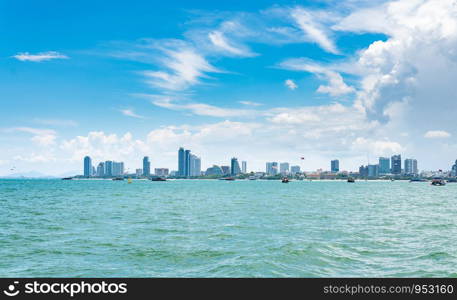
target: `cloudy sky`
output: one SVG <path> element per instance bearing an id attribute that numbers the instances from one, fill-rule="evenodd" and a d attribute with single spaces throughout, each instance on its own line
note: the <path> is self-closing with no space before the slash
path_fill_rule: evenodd
<path id="1" fill-rule="evenodd" d="M 150 156 L 153 167 L 177 168 L 177 148 L 183 145 L 201 158 L 204 169 L 213 164 L 228 164 L 231 157 L 248 160 L 248 170 L 264 170 L 266 161 L 285 161 L 302 166 L 304 170 L 329 169 L 329 159 L 339 158 L 341 169 L 356 170 L 359 165 L 377 161 L 377 157 L 400 153 L 403 158 L 418 158 L 420 169 L 448 169 L 457 156 L 457 1 L 447 0 L 357 1 L 224 1 L 1 1 L 0 6 L 0 88 L 0 175 L 34 170 L 53 175 L 82 170 L 82 157 L 89 154 L 94 161 L 109 160 L 124 161 L 130 170 L 140 167 L 142 156 Z"/>

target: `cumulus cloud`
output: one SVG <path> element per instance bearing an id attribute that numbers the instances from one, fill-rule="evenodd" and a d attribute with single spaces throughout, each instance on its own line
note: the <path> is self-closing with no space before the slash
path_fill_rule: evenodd
<path id="1" fill-rule="evenodd" d="M 284 84 L 291 90 L 296 90 L 294 89 L 298 88 L 298 85 L 293 81 L 294 80 L 289 79 L 285 80 Z"/>
<path id="2" fill-rule="evenodd" d="M 32 54 L 28 52 L 25 52 L 19 53 L 13 56 L 16 59 L 20 61 L 40 62 L 45 61 L 56 59 L 68 59 L 68 56 L 65 55 L 55 51 L 49 51 L 47 52 L 41 52 L 36 54 Z"/>
<path id="3" fill-rule="evenodd" d="M 425 138 L 432 138 L 430 139 L 437 138 L 448 138 L 452 135 L 451 134 L 445 131 L 439 130 L 430 130 L 432 131 L 427 131 L 424 135 Z"/>

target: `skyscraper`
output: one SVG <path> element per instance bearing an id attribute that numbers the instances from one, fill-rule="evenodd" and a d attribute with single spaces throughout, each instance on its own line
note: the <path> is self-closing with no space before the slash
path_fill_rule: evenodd
<path id="1" fill-rule="evenodd" d="M 418 174 L 417 161 L 416 159 L 405 159 L 404 164 L 404 171 L 406 175 L 416 175 Z"/>
<path id="2" fill-rule="evenodd" d="M 362 166 L 359 167 L 359 173 L 360 177 L 367 177 L 368 175 L 368 167 L 362 165 Z"/>
<path id="3" fill-rule="evenodd" d="M 288 174 L 289 172 L 289 163 L 287 162 L 282 162 L 279 167 L 280 169 L 280 173 L 284 175 Z"/>
<path id="4" fill-rule="evenodd" d="M 98 177 L 102 177 L 105 176 L 105 164 L 102 162 L 100 162 L 97 167 L 97 173 L 96 173 Z"/>
<path id="5" fill-rule="evenodd" d="M 247 162 L 246 161 L 242 161 L 242 173 L 247 173 Z"/>
<path id="6" fill-rule="evenodd" d="M 185 164 L 186 166 L 185 157 L 185 152 L 184 148 L 180 147 L 178 151 L 178 176 L 185 176 Z"/>
<path id="7" fill-rule="evenodd" d="M 456 159 L 455 163 L 451 168 L 451 176 L 457 176 L 457 161 Z"/>
<path id="8" fill-rule="evenodd" d="M 89 156 L 85 156 L 84 159 L 84 177 L 90 177 L 92 174 L 92 161 L 90 157 Z"/>
<path id="9" fill-rule="evenodd" d="M 300 166 L 291 166 L 291 173 L 295 175 L 295 174 L 300 173 Z"/>
<path id="10" fill-rule="evenodd" d="M 190 155 L 191 150 L 185 150 L 185 162 L 184 175 L 185 177 L 189 177 L 190 176 L 191 166 L 191 158 L 190 160 L 191 153 Z"/>
<path id="11" fill-rule="evenodd" d="M 150 176 L 151 172 L 150 174 L 150 163 L 148 155 L 147 157 L 146 155 L 143 159 L 143 176 L 147 176 L 146 177 Z"/>
<path id="12" fill-rule="evenodd" d="M 379 171 L 380 175 L 390 174 L 390 159 L 387 157 L 379 157 Z"/>
<path id="13" fill-rule="evenodd" d="M 333 160 L 331 160 L 331 172 L 335 173 L 339 172 L 339 160 L 337 159 Z"/>
<path id="14" fill-rule="evenodd" d="M 113 161 L 112 164 L 112 175 L 115 176 L 119 176 L 124 174 L 124 163 L 122 162 L 117 162 Z"/>
<path id="15" fill-rule="evenodd" d="M 278 163 L 276 162 L 267 162 L 266 165 L 266 173 L 269 175 L 276 175 L 278 172 Z"/>
<path id="16" fill-rule="evenodd" d="M 241 171 L 238 160 L 237 158 L 232 158 L 231 161 L 231 175 L 233 176 L 237 175 L 241 173 Z"/>
<path id="17" fill-rule="evenodd" d="M 200 176 L 201 172 L 201 159 L 195 155 L 190 154 L 190 170 L 189 175 L 192 176 Z"/>
<path id="18" fill-rule="evenodd" d="M 401 162 L 401 155 L 395 155 L 391 157 L 391 173 L 395 175 L 400 175 L 402 171 Z"/>
<path id="19" fill-rule="evenodd" d="M 105 176 L 113 176 L 113 161 L 105 161 Z"/>

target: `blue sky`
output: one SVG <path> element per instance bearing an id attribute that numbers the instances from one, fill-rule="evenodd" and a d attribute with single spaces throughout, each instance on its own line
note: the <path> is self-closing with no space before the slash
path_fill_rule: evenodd
<path id="1" fill-rule="evenodd" d="M 0 79 L 2 108 L 0 122 L 0 175 L 31 170 L 57 175 L 82 169 L 82 157 L 89 154 L 96 161 L 112 159 L 125 161 L 131 170 L 140 166 L 141 156 L 150 155 L 154 167 L 176 168 L 176 147 L 185 146 L 201 157 L 204 168 L 216 164 L 227 164 L 232 155 L 248 161 L 249 170 L 263 170 L 265 161 L 286 161 L 299 164 L 306 170 L 329 169 L 329 159 L 339 158 L 343 169 L 351 170 L 378 157 L 401 153 L 406 157 L 418 158 L 420 169 L 448 168 L 457 157 L 452 110 L 456 108 L 453 84 L 455 74 L 457 29 L 453 1 L 350 1 L 343 1 L 191 1 L 152 2 L 148 1 L 4 1 L 0 3 L 0 28 L 3 41 L 0 45 Z M 431 104 L 435 98 L 440 99 L 440 106 Z"/>

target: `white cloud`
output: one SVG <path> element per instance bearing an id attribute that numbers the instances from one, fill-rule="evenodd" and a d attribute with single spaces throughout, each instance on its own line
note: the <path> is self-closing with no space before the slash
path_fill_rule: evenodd
<path id="1" fill-rule="evenodd" d="M 248 106 L 260 106 L 263 104 L 261 103 L 250 101 L 238 101 L 238 103 Z"/>
<path id="2" fill-rule="evenodd" d="M 55 51 L 50 51 L 46 52 L 42 52 L 35 54 L 31 54 L 27 52 L 18 53 L 12 57 L 16 58 L 18 60 L 22 61 L 26 61 L 37 62 L 46 61 L 54 59 L 68 59 L 68 56 L 65 55 Z"/>
<path id="3" fill-rule="evenodd" d="M 329 32 L 325 26 L 320 23 L 325 16 L 322 12 L 314 12 L 300 7 L 291 10 L 291 15 L 299 27 L 310 40 L 317 43 L 320 47 L 328 52 L 335 54 L 339 54 L 339 51 L 334 43 L 329 36 Z"/>
<path id="4" fill-rule="evenodd" d="M 160 50 L 160 54 L 158 54 L 156 58 L 165 70 L 153 71 L 145 71 L 141 73 L 146 77 L 146 82 L 152 86 L 171 91 L 182 91 L 196 84 L 201 84 L 201 78 L 207 77 L 207 73 L 221 72 L 209 63 L 203 55 L 199 54 L 197 50 L 183 41 L 173 42 L 154 43 L 150 47 Z"/>
<path id="5" fill-rule="evenodd" d="M 355 90 L 352 86 L 348 86 L 344 81 L 342 76 L 337 72 L 334 71 L 329 68 L 318 65 L 309 61 L 305 59 L 290 59 L 280 63 L 280 67 L 291 70 L 300 71 L 304 71 L 309 72 L 315 74 L 320 78 L 328 81 L 328 85 L 320 85 L 317 90 L 317 92 L 330 94 L 331 96 L 335 97 L 355 92 Z"/>
<path id="6" fill-rule="evenodd" d="M 49 146 L 55 144 L 55 141 L 57 137 L 57 135 L 55 131 L 50 129 L 42 129 L 27 127 L 15 127 L 17 128 L 12 128 L 5 130 L 8 132 L 23 132 L 32 134 L 33 136 L 31 139 L 32 141 L 41 146 Z"/>
<path id="7" fill-rule="evenodd" d="M 430 139 L 437 138 L 448 138 L 452 135 L 451 134 L 445 131 L 439 130 L 434 130 L 430 131 L 427 131 L 424 135 L 425 138 L 432 138 Z"/>
<path id="8" fill-rule="evenodd" d="M 143 119 L 145 117 L 140 115 L 139 115 L 134 112 L 133 109 L 125 108 L 127 109 L 120 109 L 120 111 L 123 115 L 135 118 Z"/>
<path id="9" fill-rule="evenodd" d="M 294 89 L 298 88 L 298 85 L 293 81 L 294 80 L 289 79 L 285 80 L 284 84 L 291 90 L 296 90 Z"/>
<path id="10" fill-rule="evenodd" d="M 255 56 L 256 54 L 251 52 L 251 51 L 244 46 L 240 45 L 232 45 L 224 34 L 223 32 L 216 30 L 209 33 L 208 32 L 208 37 L 212 44 L 219 50 L 229 55 L 231 55 L 245 57 Z"/>
<path id="11" fill-rule="evenodd" d="M 367 138 L 359 137 L 353 141 L 352 145 L 352 149 L 355 151 L 368 153 L 373 155 L 377 158 L 379 156 L 389 156 L 395 154 L 401 153 L 405 151 L 405 148 L 398 143 L 399 142 L 394 142 L 387 139 L 383 140 L 375 140 Z"/>

